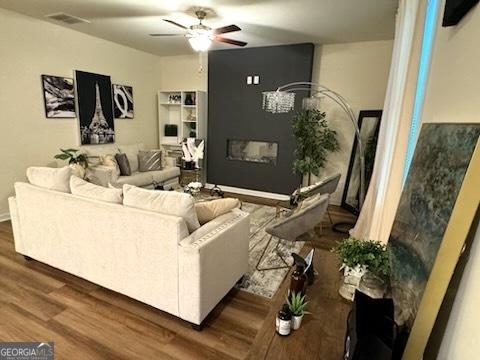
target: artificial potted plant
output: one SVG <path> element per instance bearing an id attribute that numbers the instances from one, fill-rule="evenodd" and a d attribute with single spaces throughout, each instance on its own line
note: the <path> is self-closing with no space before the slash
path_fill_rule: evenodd
<path id="1" fill-rule="evenodd" d="M 344 280 L 340 288 L 339 293 L 345 298 L 352 301 L 356 288 L 375 298 L 383 297 L 385 290 L 386 278 L 388 277 L 390 269 L 389 260 L 389 252 L 386 246 L 378 241 L 370 240 L 360 240 L 353 237 L 350 237 L 340 242 L 332 251 L 337 254 L 342 265 L 339 269 L 344 271 Z"/>
<path id="2" fill-rule="evenodd" d="M 61 153 L 54 156 L 55 159 L 68 160 L 69 165 L 72 169 L 74 174 L 83 179 L 85 175 L 85 171 L 88 167 L 88 156 L 83 153 L 78 153 L 78 150 L 74 149 L 60 149 Z"/>
<path id="3" fill-rule="evenodd" d="M 308 303 L 306 300 L 306 296 L 301 293 L 289 292 L 286 300 L 290 311 L 292 315 L 292 321 L 291 325 L 293 330 L 298 330 L 301 325 L 304 314 L 309 314 L 305 310 L 306 306 Z"/>
<path id="4" fill-rule="evenodd" d="M 301 176 L 308 175 L 308 186 L 310 183 L 311 174 L 318 176 L 321 170 L 325 165 L 328 153 L 338 151 L 340 148 L 337 138 L 336 131 L 329 128 L 326 113 L 315 109 L 304 109 L 296 114 L 293 120 L 293 131 L 296 141 L 296 148 L 294 152 L 295 159 L 293 163 L 293 172 Z"/>

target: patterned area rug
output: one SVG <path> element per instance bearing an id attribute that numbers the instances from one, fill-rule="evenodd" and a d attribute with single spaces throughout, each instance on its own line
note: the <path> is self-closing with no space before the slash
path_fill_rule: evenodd
<path id="1" fill-rule="evenodd" d="M 242 283 L 236 286 L 240 289 L 269 298 L 273 297 L 290 269 L 281 269 L 262 271 L 256 271 L 256 265 L 261 256 L 263 251 L 267 245 L 270 236 L 265 232 L 265 227 L 275 220 L 276 211 L 275 207 L 254 204 L 244 202 L 242 208 L 246 212 L 250 213 L 250 232 L 249 255 L 249 269 Z M 284 265 L 274 250 L 277 243 L 278 239 L 274 238 L 270 243 L 263 259 L 259 266 L 261 268 L 279 266 Z M 279 246 L 279 250 L 284 258 L 288 259 L 290 265 L 293 261 L 290 255 L 293 252 L 299 253 L 305 243 L 300 241 L 294 242 L 282 240 Z"/>

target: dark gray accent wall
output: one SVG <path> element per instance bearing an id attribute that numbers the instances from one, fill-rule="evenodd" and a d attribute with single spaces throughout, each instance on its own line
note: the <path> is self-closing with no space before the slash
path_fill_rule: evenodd
<path id="1" fill-rule="evenodd" d="M 267 114 L 262 108 L 262 92 L 276 89 L 284 84 L 296 81 L 311 81 L 314 50 L 313 44 L 296 44 L 290 45 L 214 51 L 209 52 L 208 67 L 208 110 L 207 179 L 208 183 L 276 193 L 289 194 L 300 184 L 300 178 L 292 173 L 293 154 L 295 143 L 292 131 L 291 122 L 294 112 L 287 114 Z M 227 139 L 275 142 L 279 143 L 277 165 L 227 160 Z M 260 75 L 260 85 L 247 85 L 246 80 L 247 75 Z M 296 102 L 296 111 L 301 109 L 301 98 L 306 96 L 306 93 L 300 93 Z"/>

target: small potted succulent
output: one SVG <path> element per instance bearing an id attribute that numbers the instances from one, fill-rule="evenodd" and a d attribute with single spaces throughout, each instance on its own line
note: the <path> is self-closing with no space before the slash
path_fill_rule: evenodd
<path id="1" fill-rule="evenodd" d="M 78 153 L 78 150 L 74 149 L 60 149 L 61 153 L 54 156 L 55 159 L 64 160 L 68 160 L 69 165 L 72 169 L 74 174 L 83 179 L 85 175 L 85 171 L 88 167 L 88 158 L 86 154 L 82 153 Z"/>
<path id="2" fill-rule="evenodd" d="M 306 300 L 306 296 L 301 293 L 289 292 L 286 300 L 290 311 L 292 315 L 292 321 L 291 325 L 293 330 L 298 330 L 302 322 L 303 316 L 309 313 L 305 311 L 306 306 L 308 303 Z"/>
<path id="3" fill-rule="evenodd" d="M 344 272 L 344 280 L 339 292 L 343 297 L 349 300 L 353 300 L 355 290 L 358 289 L 373 297 L 383 297 L 386 285 L 386 280 L 390 271 L 389 256 L 389 252 L 386 246 L 378 241 L 370 240 L 360 240 L 353 237 L 349 237 L 338 244 L 332 251 L 337 254 L 341 263 L 340 270 Z"/>

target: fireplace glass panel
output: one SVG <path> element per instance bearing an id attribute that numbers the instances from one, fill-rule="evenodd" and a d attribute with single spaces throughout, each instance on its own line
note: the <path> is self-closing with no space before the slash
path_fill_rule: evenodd
<path id="1" fill-rule="evenodd" d="M 244 140 L 227 140 L 227 158 L 230 160 L 246 161 L 250 162 L 261 163 L 276 165 L 278 152 L 278 144 L 274 142 L 268 142 Z"/>

